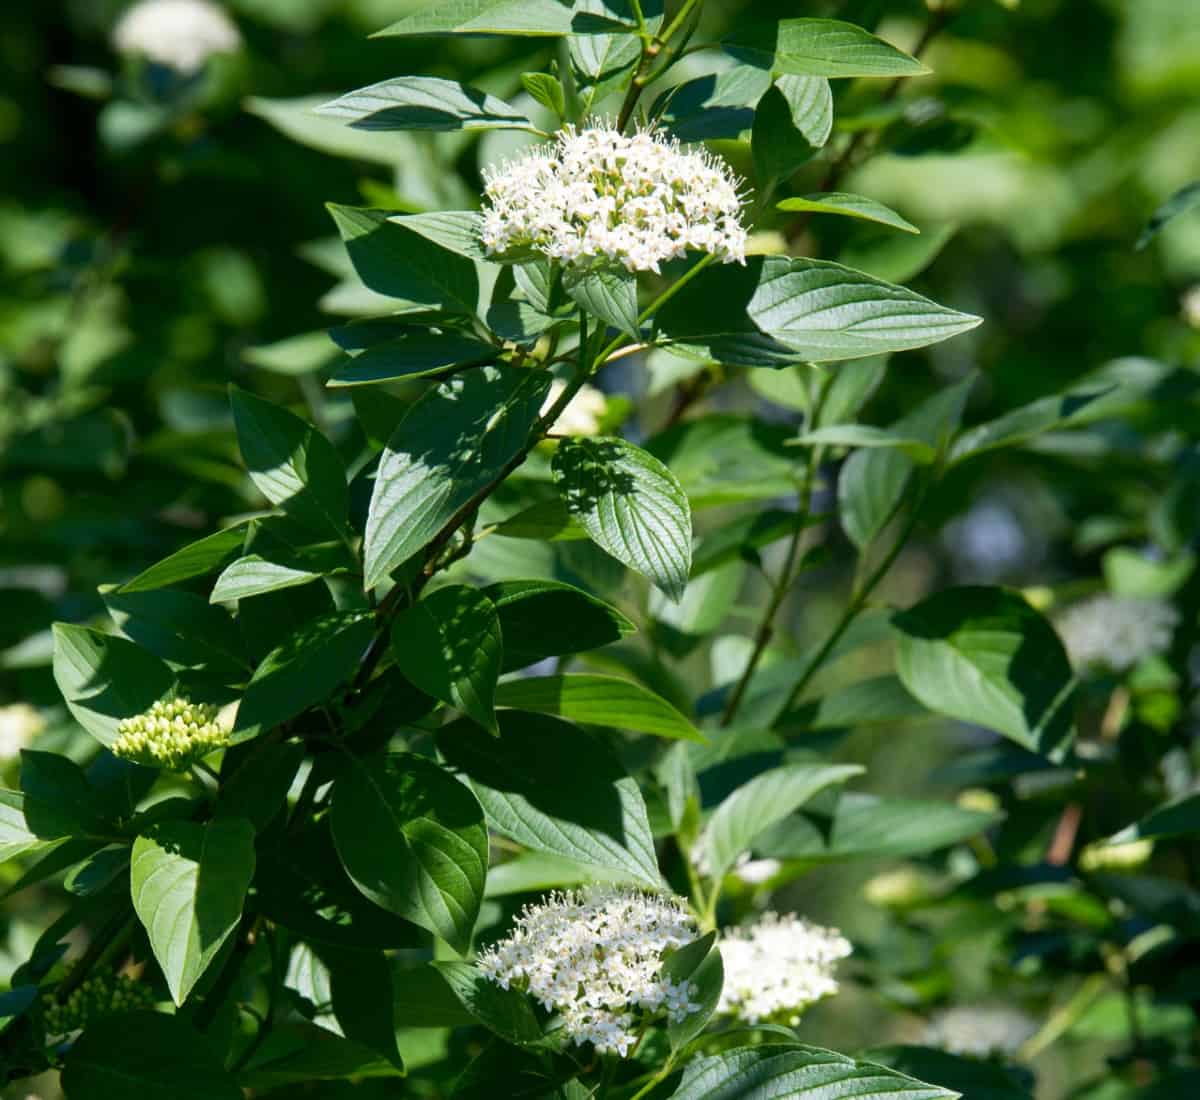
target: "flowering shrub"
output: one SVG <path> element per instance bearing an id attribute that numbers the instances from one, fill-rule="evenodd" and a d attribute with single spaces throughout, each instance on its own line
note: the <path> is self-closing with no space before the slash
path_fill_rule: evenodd
<path id="1" fill-rule="evenodd" d="M 1191 55 L 1145 65 L 1149 2 L 1117 41 L 1120 4 L 996 4 L 992 0 L 784 5 L 696 0 L 405 0 L 374 54 L 348 29 L 380 4 L 149 0 L 80 16 L 111 44 L 111 71 L 61 64 L 49 74 L 57 89 L 100 101 L 95 129 L 124 207 L 85 249 L 50 215 L 0 206 L 0 261 L 19 276 L 0 309 L 1 636 L 0 835 L 6 900 L 0 1059 L 6 1085 L 61 1090 L 68 1100 L 409 1097 L 425 1100 L 828 1100 L 1146 1100 L 1195 1094 L 1197 853 L 1198 395 L 1194 370 L 1114 352 L 1196 361 L 1194 239 L 1176 236 L 1200 190 L 1174 174 L 1196 112 L 1157 79 L 1195 69 Z M 1038 342 L 1042 324 L 1073 350 L 1070 372 Z M 1115 56 L 1129 74 L 1058 75 Z M 1141 112 L 1112 146 L 1101 140 L 1132 104 Z M 1169 54 L 1179 7 L 1153 40 Z M 1136 341 L 1112 324 L 1143 316 Z"/>

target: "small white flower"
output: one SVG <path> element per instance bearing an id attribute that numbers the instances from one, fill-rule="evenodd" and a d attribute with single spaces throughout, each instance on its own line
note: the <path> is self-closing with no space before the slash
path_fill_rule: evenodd
<path id="1" fill-rule="evenodd" d="M 200 69 L 211 55 L 238 51 L 242 39 L 236 26 L 221 7 L 207 0 L 141 0 L 126 11 L 116 25 L 112 36 L 114 46 L 121 54 L 142 55 L 157 63 L 185 74 L 193 73 Z"/>
<path id="2" fill-rule="evenodd" d="M 1011 1006 L 1000 1004 L 984 1005 L 959 1005 L 950 1007 L 937 1013 L 928 1024 L 924 1040 L 925 1044 L 943 1049 L 951 1053 L 980 1058 L 997 1056 L 1010 1057 L 1037 1031 L 1037 1025 L 1025 1012 Z"/>
<path id="3" fill-rule="evenodd" d="M 664 953 L 696 938 L 696 926 L 681 900 L 622 887 L 595 887 L 587 890 L 553 894 L 543 903 L 525 908 L 508 937 L 481 953 L 477 964 L 484 975 L 504 988 L 517 987 L 536 999 L 546 1010 L 559 1013 L 565 1033 L 577 1044 L 592 1044 L 598 1052 L 627 1056 L 643 1023 L 660 1014 L 676 1022 L 695 1010 L 691 983 L 676 983 L 661 974 Z"/>
<path id="4" fill-rule="evenodd" d="M 551 428 L 554 433 L 565 435 L 595 435 L 600 431 L 601 421 L 607 409 L 606 398 L 602 391 L 585 383 L 568 403 Z M 560 398 L 567 384 L 556 378 L 552 383 L 541 410 L 544 416 Z"/>
<path id="5" fill-rule="evenodd" d="M 34 737 L 44 729 L 46 723 L 38 711 L 27 703 L 14 703 L 0 708 L 0 762 L 17 758 L 21 750 L 29 745 Z"/>
<path id="6" fill-rule="evenodd" d="M 783 865 L 779 860 L 768 858 L 762 859 L 747 859 L 738 863 L 734 870 L 735 877 L 749 885 L 760 885 L 767 882 L 776 876 L 781 870 Z"/>
<path id="7" fill-rule="evenodd" d="M 736 181 L 723 162 L 702 151 L 685 151 L 676 140 L 649 130 L 627 136 L 607 125 L 579 130 L 569 127 L 560 132 L 555 142 L 532 150 L 498 170 L 485 172 L 482 240 L 489 254 L 504 256 L 533 251 L 572 267 L 622 266 L 630 271 L 659 270 L 663 261 L 684 256 L 689 250 L 710 253 L 723 262 L 745 263 L 746 232 L 741 223 L 741 199 Z"/>
<path id="8" fill-rule="evenodd" d="M 1088 599 L 1069 608 L 1058 618 L 1056 625 L 1072 664 L 1077 670 L 1091 666 L 1106 666 L 1117 671 L 1125 671 L 1147 656 L 1161 653 L 1169 648 L 1174 630 L 1179 620 L 1178 612 L 1166 601 L 1101 595 Z"/>
<path id="9" fill-rule="evenodd" d="M 724 969 L 724 982 L 717 1012 L 753 1024 L 762 1021 L 781 1022 L 793 1027 L 809 1005 L 836 992 L 839 986 L 833 975 L 836 963 L 851 953 L 851 945 L 837 930 L 817 925 L 791 914 L 779 915 L 769 911 L 753 924 L 724 932 L 720 947 Z"/>

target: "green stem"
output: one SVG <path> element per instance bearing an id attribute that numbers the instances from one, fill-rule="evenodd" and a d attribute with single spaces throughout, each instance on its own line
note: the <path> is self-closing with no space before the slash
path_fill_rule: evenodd
<path id="1" fill-rule="evenodd" d="M 919 489 L 903 528 L 882 560 L 863 582 L 856 584 L 850 600 L 841 617 L 829 635 L 805 666 L 779 713 L 776 722 L 791 710 L 853 621 L 862 610 L 873 591 L 889 570 L 914 530 L 929 482 L 926 480 Z"/>
<path id="2" fill-rule="evenodd" d="M 638 325 L 643 324 L 680 292 L 684 287 L 714 261 L 715 257 L 711 254 L 706 254 L 677 280 L 650 303 L 638 316 Z M 602 350 L 595 362 L 593 369 L 597 369 L 614 353 L 632 341 L 627 335 L 618 335 Z"/>
<path id="3" fill-rule="evenodd" d="M 818 445 L 809 448 L 807 467 L 798 504 L 797 526 L 791 537 L 784 566 L 774 585 L 756 635 L 754 648 L 738 681 L 725 706 L 720 721 L 722 728 L 732 723 L 743 700 L 759 663 L 773 635 L 775 620 L 784 601 L 794 585 L 797 577 L 796 570 L 800 549 L 812 510 L 814 484 L 820 467 L 821 449 Z M 817 392 L 812 402 L 809 423 L 816 426 L 824 396 L 824 379 L 817 382 Z"/>
<path id="4" fill-rule="evenodd" d="M 582 107 L 576 87 L 567 37 L 563 36 L 557 39 L 556 47 L 559 73 L 564 95 L 564 107 L 567 123 L 579 123 L 582 113 Z"/>
<path id="5" fill-rule="evenodd" d="M 675 1055 L 673 1051 L 668 1057 L 663 1067 L 641 1088 L 628 1100 L 641 1100 L 669 1076 L 673 1069 Z"/>
<path id="6" fill-rule="evenodd" d="M 685 0 L 679 10 L 665 29 L 651 39 L 646 34 L 644 20 L 640 21 L 640 33 L 643 38 L 642 53 L 620 110 L 616 126 L 618 131 L 623 131 L 631 119 L 638 100 L 644 88 L 665 71 L 666 65 L 675 50 L 669 42 L 701 0 Z M 660 57 L 666 62 L 655 68 L 655 63 Z"/>
<path id="7" fill-rule="evenodd" d="M 697 7 L 700 0 L 685 0 L 675 16 L 665 29 L 657 37 L 658 41 L 666 45 L 683 24 L 693 9 Z"/>

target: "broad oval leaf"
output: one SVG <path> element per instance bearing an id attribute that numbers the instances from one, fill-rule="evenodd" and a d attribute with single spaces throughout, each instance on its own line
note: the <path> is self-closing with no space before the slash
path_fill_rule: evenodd
<path id="1" fill-rule="evenodd" d="M 625 440 L 612 437 L 583 437 L 564 440 L 555 452 L 552 466 L 555 480 L 570 510 L 598 546 L 632 569 L 644 575 L 673 600 L 681 598 L 690 573 L 692 536 L 691 511 L 685 492 L 674 474 L 660 460 Z"/>
<path id="2" fill-rule="evenodd" d="M 538 677 L 524 677 L 507 681 L 496 690 L 496 702 L 499 706 L 554 715 L 583 724 L 599 725 L 670 738 L 703 742 L 705 738 L 674 706 L 636 682 L 615 677 L 587 674 L 569 674 Z"/>
<path id="3" fill-rule="evenodd" d="M 892 619 L 898 638 L 897 671 L 909 692 L 933 711 L 1000 732 L 1023 747 L 1061 760 L 1073 735 L 1072 708 L 1075 683 L 1064 647 L 1050 623 L 1016 593 L 993 587 L 970 586 L 946 589 Z"/>
<path id="4" fill-rule="evenodd" d="M 1200 833 L 1200 793 L 1192 793 L 1173 800 L 1157 807 L 1139 821 L 1123 829 L 1108 840 L 1109 844 L 1124 844 L 1142 839 L 1179 836 Z"/>
<path id="5" fill-rule="evenodd" d="M 489 129 L 537 130 L 529 119 L 501 99 L 451 80 L 418 76 L 406 76 L 383 81 L 349 93 L 318 108 L 319 114 L 340 118 L 356 129 L 371 130 L 410 130 L 443 131 Z"/>
<path id="6" fill-rule="evenodd" d="M 927 346 L 947 339 L 976 327 L 982 319 L 944 307 L 906 288 L 890 284 L 832 262 L 770 256 L 763 261 L 760 279 L 747 306 L 747 316 L 765 333 L 796 350 L 799 357 L 812 362 L 834 361 Z"/>
<path id="7" fill-rule="evenodd" d="M 417 305 L 439 308 L 473 316 L 479 303 L 480 281 L 476 261 L 455 253 L 412 228 L 391 220 L 388 211 L 329 204 L 328 208 L 333 217 L 355 270 L 365 286 L 376 293 Z"/>
<path id="8" fill-rule="evenodd" d="M 203 824 L 179 821 L 160 824 L 134 841 L 131 864 L 131 894 L 135 912 L 148 933 L 150 944 L 176 1005 L 181 1005 L 238 924 L 255 867 L 254 830 L 244 819 L 226 818 Z"/>
<path id="9" fill-rule="evenodd" d="M 753 125 L 755 105 L 771 85 L 770 75 L 759 69 L 747 66 L 737 66 L 725 72 L 698 77 L 664 91 L 653 105 L 652 114 L 681 141 L 691 142 L 721 138 L 735 138 Z"/>
<path id="10" fill-rule="evenodd" d="M 783 95 L 791 112 L 793 125 L 813 147 L 819 148 L 826 143 L 831 133 L 833 121 L 833 100 L 831 88 L 826 78 L 810 76 L 784 75 L 775 80 L 775 86 Z"/>
<path id="11" fill-rule="evenodd" d="M 191 543 L 151 566 L 120 587 L 119 591 L 128 592 L 145 591 L 174 585 L 180 582 L 209 574 L 225 563 L 243 547 L 246 535 L 245 525 L 251 521 L 246 520 Z"/>
<path id="12" fill-rule="evenodd" d="M 248 739 L 268 728 L 294 717 L 310 707 L 325 702 L 355 671 L 374 634 L 374 621 L 370 612 L 333 612 L 308 621 L 268 654 L 255 670 L 239 705 L 234 734 L 235 741 Z"/>
<path id="13" fill-rule="evenodd" d="M 817 148 L 796 125 L 792 108 L 782 90 L 773 86 L 764 94 L 755 111 L 751 137 L 751 144 L 759 193 L 764 196 L 769 195 L 777 183 L 788 178 L 801 166 L 811 159 Z"/>
<path id="14" fill-rule="evenodd" d="M 587 271 L 564 278 L 564 286 L 571 299 L 585 312 L 601 320 L 636 342 L 640 336 L 636 275 L 623 269 Z"/>
<path id="15" fill-rule="evenodd" d="M 412 684 L 425 693 L 460 710 L 492 733 L 498 732 L 494 712 L 496 685 L 502 665 L 503 646 L 500 623 L 494 605 L 482 592 L 469 586 L 451 585 L 434 592 L 398 615 L 391 630 L 391 647 L 399 669 Z"/>
<path id="16" fill-rule="evenodd" d="M 542 1037 L 542 1031 L 528 997 L 514 989 L 505 989 L 489 979 L 474 965 L 461 962 L 435 962 L 433 966 L 459 1001 L 474 1019 L 508 1042 L 519 1044 L 537 1043 Z"/>
<path id="17" fill-rule="evenodd" d="M 606 745 L 579 728 L 546 715 L 506 712 L 497 715 L 502 737 L 495 739 L 469 721 L 454 722 L 438 731 L 438 748 L 449 764 L 466 774 L 486 814 L 490 827 L 530 849 L 621 874 L 629 880 L 656 888 L 661 886 L 651 829 L 640 789 Z"/>
<path id="18" fill-rule="evenodd" d="M 920 229 L 883 204 L 864 196 L 840 192 L 824 192 L 800 197 L 787 198 L 778 203 L 778 209 L 788 212 L 826 213 L 850 217 L 882 224 L 912 234 L 920 234 Z"/>
<path id="19" fill-rule="evenodd" d="M 321 574 L 269 561 L 260 555 L 250 554 L 239 558 L 226 567 L 218 577 L 209 598 L 211 603 L 234 602 L 241 599 L 308 583 L 319 578 Z"/>
<path id="20" fill-rule="evenodd" d="M 960 1094 L 934 1085 L 929 1085 L 891 1069 L 815 1047 L 786 1044 L 766 1044 L 761 1046 L 729 1050 L 717 1055 L 696 1058 L 687 1065 L 681 1084 L 670 1100 L 829 1100 L 834 1097 L 853 1097 L 865 1100 L 954 1100 Z"/>
<path id="21" fill-rule="evenodd" d="M 345 531 L 348 502 L 348 492 L 344 467 L 331 443 L 310 424 L 279 406 L 231 386 L 230 399 L 241 452 L 251 478 L 265 497 L 298 521 L 328 536 L 341 537 Z"/>
<path id="22" fill-rule="evenodd" d="M 482 364 L 495 358 L 498 350 L 487 343 L 453 332 L 434 333 L 428 330 L 415 329 L 400 338 L 375 345 L 356 357 L 350 358 L 337 365 L 327 384 L 330 388 L 365 385 L 434 374 L 453 367 Z"/>
<path id="23" fill-rule="evenodd" d="M 572 29 L 572 6 L 557 0 L 439 0 L 376 33 L 374 37 L 467 35 L 480 36 L 557 36 L 569 34 Z"/>
<path id="24" fill-rule="evenodd" d="M 931 71 L 916 59 L 856 25 L 831 19 L 799 18 L 754 24 L 739 29 L 721 42 L 722 48 L 742 63 L 782 74 L 831 78 L 905 76 L 920 75 Z"/>
<path id="25" fill-rule="evenodd" d="M 55 681 L 72 714 L 83 727 L 106 747 L 117 738 L 117 727 L 121 719 L 141 714 L 172 689 L 175 677 L 166 664 L 133 642 L 78 626 L 60 623 L 53 626 L 54 651 L 53 670 Z"/>
<path id="26" fill-rule="evenodd" d="M 381 458 L 366 524 L 365 543 L 365 585 L 370 590 L 395 567 L 428 544 L 449 521 L 481 491 L 504 472 L 506 465 L 522 454 L 550 384 L 548 373 L 487 365 L 444 382 L 418 400 L 397 427 Z"/>
<path id="27" fill-rule="evenodd" d="M 544 580 L 516 580 L 494 584 L 483 591 L 497 609 L 503 639 L 503 672 L 519 669 L 546 658 L 589 651 L 617 641 L 636 630 L 635 625 L 616 608 L 573 586 L 561 582 Z"/>
<path id="28" fill-rule="evenodd" d="M 843 783 L 864 771 L 859 765 L 831 765 L 789 764 L 765 772 L 739 787 L 720 804 L 705 825 L 702 841 L 706 846 L 709 875 L 718 882 L 736 862 L 740 855 L 751 848 L 756 838 L 768 828 L 792 814 L 817 793 L 832 785 Z"/>
<path id="29" fill-rule="evenodd" d="M 62 1084 L 66 1095 L 94 1100 L 125 1100 L 134 1095 L 140 1100 L 242 1100 L 242 1089 L 224 1069 L 220 1051 L 181 1016 L 142 1011 L 108 1016 L 91 1023 L 69 1050 L 63 1063 Z"/>
<path id="30" fill-rule="evenodd" d="M 433 762 L 411 754 L 396 754 L 353 762 L 335 784 L 331 817 L 334 840 L 343 865 L 358 889 L 374 903 L 438 935 L 462 954 L 467 952 L 483 895 L 488 859 L 488 843 L 483 811 L 470 790 Z"/>

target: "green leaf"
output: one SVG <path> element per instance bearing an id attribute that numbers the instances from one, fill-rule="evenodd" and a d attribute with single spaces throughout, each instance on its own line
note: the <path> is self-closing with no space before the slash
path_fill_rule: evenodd
<path id="1" fill-rule="evenodd" d="M 210 674 L 241 680 L 250 667 L 236 623 L 224 608 L 215 607 L 196 593 L 171 589 L 128 592 L 101 585 L 100 594 L 114 621 L 122 633 L 157 656 L 176 665 L 205 668 Z"/>
<path id="2" fill-rule="evenodd" d="M 690 573 L 692 532 L 690 507 L 683 489 L 675 475 L 655 457 L 623 439 L 608 437 L 580 437 L 562 441 L 554 454 L 552 466 L 555 480 L 571 512 L 581 523 L 595 543 L 625 565 L 646 576 L 672 600 L 681 598 Z"/>
<path id="3" fill-rule="evenodd" d="M 55 681 L 74 718 L 103 745 L 108 746 L 116 739 L 119 720 L 141 714 L 173 688 L 175 677 L 166 664 L 134 643 L 82 627 L 59 623 L 53 626 L 54 649 L 53 670 Z"/>
<path id="4" fill-rule="evenodd" d="M 665 700 L 634 681 L 585 673 L 551 676 L 517 678 L 501 684 L 495 693 L 498 706 L 555 715 L 579 723 L 612 727 L 668 738 L 703 742 L 705 738 L 681 713 Z"/>
<path id="5" fill-rule="evenodd" d="M 1142 839 L 1181 836 L 1200 833 L 1200 793 L 1192 793 L 1173 800 L 1156 808 L 1136 823 L 1122 830 L 1109 839 L 1109 844 L 1123 844 Z"/>
<path id="6" fill-rule="evenodd" d="M 562 499 L 542 500 L 500 522 L 493 533 L 504 537 L 545 541 L 571 541 L 586 540 L 589 536 L 584 529 L 571 515 Z"/>
<path id="7" fill-rule="evenodd" d="M 515 990 L 503 988 L 486 978 L 474 965 L 461 962 L 436 962 L 434 966 L 456 997 L 477 1021 L 507 1041 L 518 1045 L 538 1042 L 543 1036 L 529 1000 L 525 995 Z"/>
<path id="8" fill-rule="evenodd" d="M 915 466 L 913 460 L 901 450 L 866 448 L 854 452 L 844 464 L 838 480 L 839 511 L 843 527 L 850 538 L 860 549 L 865 548 L 886 526 L 901 503 Z M 920 440 L 940 452 L 959 423 L 974 378 L 970 376 L 960 382 L 940 390 L 888 429 L 895 437 Z"/>
<path id="9" fill-rule="evenodd" d="M 657 888 L 661 884 L 646 807 L 637 784 L 604 743 L 575 726 L 545 715 L 505 712 L 498 715 L 501 737 L 496 740 L 471 722 L 459 721 L 438 731 L 438 748 L 450 765 L 466 774 L 482 805 L 491 828 L 530 849 L 626 875 L 629 879 Z"/>
<path id="10" fill-rule="evenodd" d="M 919 439 L 905 437 L 892 430 L 859 424 L 842 424 L 818 428 L 800 435 L 793 442 L 799 445 L 827 445 L 857 448 L 897 448 L 918 464 L 929 464 L 935 459 L 937 453 L 934 447 Z"/>
<path id="11" fill-rule="evenodd" d="M 401 672 L 415 686 L 427 694 L 458 709 L 493 733 L 498 732 L 494 712 L 496 685 L 501 669 L 503 654 L 501 627 L 494 604 L 481 592 L 468 586 L 452 585 L 437 590 L 397 616 L 391 631 L 391 649 Z"/>
<path id="12" fill-rule="evenodd" d="M 463 366 L 479 365 L 497 358 L 497 349 L 481 341 L 451 331 L 436 333 L 421 329 L 414 329 L 401 338 L 377 345 L 337 366 L 326 384 L 331 387 L 357 386 L 420 377 Z"/>
<path id="13" fill-rule="evenodd" d="M 838 264 L 815 260 L 768 256 L 763 262 L 760 279 L 747 306 L 747 315 L 764 333 L 796 350 L 803 359 L 814 362 L 859 358 L 880 353 L 922 347 L 937 343 L 976 327 L 982 319 L 944 307 L 908 289 L 883 282 Z"/>
<path id="14" fill-rule="evenodd" d="M 1136 242 L 1135 248 L 1139 250 L 1144 249 L 1166 224 L 1177 216 L 1200 204 L 1200 180 L 1187 185 L 1179 190 L 1157 209 Z"/>
<path id="15" fill-rule="evenodd" d="M 482 489 L 491 484 L 524 449 L 550 384 L 549 374 L 498 366 L 487 366 L 453 378 L 432 389 L 416 402 L 396 429 L 381 458 L 367 520 L 365 538 L 365 587 L 371 589 L 398 565 L 427 545 Z"/>
<path id="16" fill-rule="evenodd" d="M 899 1045 L 868 1050 L 864 1054 L 875 1062 L 923 1079 L 936 1080 L 945 1087 L 959 1091 L 968 1100 L 1032 1100 L 1032 1095 L 1023 1080 L 1023 1070 L 994 1061 L 968 1056 L 961 1056 L 926 1047 Z M 1151 1100 L 1148 1096 L 1139 1100 Z"/>
<path id="17" fill-rule="evenodd" d="M 403 1060 L 397 1044 L 397 1023 L 395 1013 L 394 963 L 381 952 L 365 952 L 361 951 L 329 952 L 324 953 L 329 963 L 329 1004 L 343 1036 L 370 1048 L 385 1058 L 398 1069 L 403 1070 Z"/>
<path id="18" fill-rule="evenodd" d="M 555 113 L 561 120 L 566 114 L 564 91 L 561 82 L 549 73 L 527 72 L 521 74 L 521 84 L 525 91 L 536 101 Z"/>
<path id="19" fill-rule="evenodd" d="M 388 216 L 388 221 L 401 226 L 453 253 L 474 260 L 487 260 L 487 253 L 481 241 L 482 217 L 478 212 L 467 210 L 441 210 L 414 214 L 395 214 Z"/>
<path id="20" fill-rule="evenodd" d="M 310 1089 L 312 1084 L 319 1081 L 340 1081 L 347 1078 L 355 1080 L 401 1076 L 402 1070 L 363 1044 L 348 1040 L 327 1029 L 304 1021 L 276 1024 L 239 1073 L 239 1083 L 257 1095 L 292 1083 Z"/>
<path id="21" fill-rule="evenodd" d="M 954 442 L 948 454 L 947 465 L 951 466 L 1000 448 L 1020 445 L 1048 431 L 1088 423 L 1105 416 L 1108 403 L 1104 399 L 1111 395 L 1120 399 L 1119 387 L 1109 387 L 1103 390 L 1086 393 L 1055 395 L 1041 399 L 963 432 Z"/>
<path id="22" fill-rule="evenodd" d="M 887 675 L 861 681 L 835 690 L 818 699 L 806 702 L 782 715 L 776 722 L 776 727 L 806 730 L 853 728 L 864 725 L 895 722 L 930 717 L 930 712 L 907 692 L 897 677 Z"/>
<path id="23" fill-rule="evenodd" d="M 329 700 L 336 689 L 354 673 L 374 634 L 374 620 L 370 612 L 333 612 L 309 621 L 268 654 L 254 672 L 240 703 L 233 740 L 244 740 Z"/>
<path id="24" fill-rule="evenodd" d="M 893 1070 L 815 1047 L 772 1043 L 759 1046 L 733 1049 L 717 1055 L 697 1057 L 686 1066 L 681 1084 L 670 1100 L 829 1100 L 834 1097 L 857 1097 L 866 1100 L 954 1100 L 959 1094 L 937 1086 L 928 1085 Z"/>
<path id="25" fill-rule="evenodd" d="M 793 126 L 813 148 L 820 148 L 828 141 L 833 125 L 833 96 L 828 80 L 821 77 L 785 75 L 775 80 L 775 86 L 782 94 L 791 112 Z"/>
<path id="26" fill-rule="evenodd" d="M 741 854 L 751 849 L 756 838 L 768 828 L 792 814 L 817 793 L 831 786 L 841 784 L 865 770 L 859 765 L 825 765 L 789 764 L 764 772 L 738 788 L 719 805 L 705 825 L 703 841 L 706 845 L 711 878 L 717 882 L 733 867 Z"/>
<path id="27" fill-rule="evenodd" d="M 806 813 L 780 823 L 755 844 L 756 855 L 766 858 L 824 863 L 856 858 L 907 857 L 926 855 L 974 837 L 1002 821 L 1003 815 L 965 809 L 951 803 L 909 799 L 883 799 L 856 791 L 841 794 L 831 820 L 813 820 Z"/>
<path id="28" fill-rule="evenodd" d="M 340 538 L 345 529 L 348 501 L 345 469 L 337 453 L 327 439 L 310 424 L 280 407 L 235 387 L 230 387 L 230 398 L 241 451 L 252 480 L 267 499 L 298 521 L 319 532 Z"/>
<path id="29" fill-rule="evenodd" d="M 621 872 L 611 872 L 559 856 L 553 856 L 543 852 L 527 852 L 493 866 L 489 871 L 485 896 L 491 898 L 520 894 L 537 893 L 607 881 L 622 882 L 628 881 L 628 874 Z"/>
<path id="30" fill-rule="evenodd" d="M 354 762 L 335 784 L 331 819 L 334 838 L 342 863 L 355 885 L 370 901 L 436 934 L 462 954 L 468 950 L 483 894 L 488 858 L 488 844 L 483 811 L 469 789 L 431 761 L 411 754 L 395 754 Z"/>
<path id="31" fill-rule="evenodd" d="M 438 968 L 430 964 L 415 966 L 400 966 L 396 960 L 389 960 L 393 993 L 392 1016 L 396 1027 L 429 1028 L 451 1027 L 474 1023 L 475 1018 L 463 1005 Z"/>
<path id="32" fill-rule="evenodd" d="M 517 580 L 499 583 L 483 590 L 484 594 L 492 601 L 499 619 L 503 641 L 503 672 L 519 669 L 548 657 L 557 657 L 596 649 L 609 644 L 636 630 L 636 626 L 617 609 L 579 589 L 561 582 L 536 580 Z"/>
<path id="33" fill-rule="evenodd" d="M 780 89 L 773 86 L 766 91 L 756 108 L 751 138 L 756 180 L 760 193 L 765 196 L 771 192 L 777 183 L 788 178 L 815 153 L 816 147 L 795 124 L 791 106 Z"/>
<path id="34" fill-rule="evenodd" d="M 753 125 L 755 105 L 771 85 L 770 75 L 754 67 L 737 66 L 727 71 L 695 78 L 665 91 L 654 104 L 651 113 L 682 142 L 693 142 L 722 138 L 736 138 Z"/>
<path id="35" fill-rule="evenodd" d="M 241 549 L 246 537 L 245 524 L 250 521 L 243 521 L 185 546 L 142 572 L 119 588 L 121 592 L 146 591 L 174 585 L 213 572 Z"/>
<path id="36" fill-rule="evenodd" d="M 254 831 L 249 822 L 239 819 L 223 819 L 204 824 L 178 821 L 161 824 L 135 840 L 132 851 L 131 892 L 134 909 L 148 934 L 150 945 L 176 1004 L 181 1005 L 239 923 L 245 896 L 255 868 Z"/>
<path id="37" fill-rule="evenodd" d="M 1020 745 L 1056 760 L 1062 758 L 1073 735 L 1072 710 L 1075 683 L 1066 653 L 1053 627 L 1018 594 L 991 587 L 959 587 L 938 592 L 892 620 L 898 638 L 897 671 L 908 691 L 933 711 L 1000 732 Z"/>
<path id="38" fill-rule="evenodd" d="M 57 838 L 99 831 L 106 816 L 103 806 L 82 768 L 71 759 L 58 753 L 21 749 L 20 754 L 20 786 L 24 796 L 24 817 L 26 826 L 40 838 Z"/>
<path id="39" fill-rule="evenodd" d="M 1102 569 L 1108 590 L 1114 596 L 1138 599 L 1170 599 L 1188 579 L 1197 563 L 1195 557 L 1187 552 L 1172 558 L 1156 559 L 1129 547 L 1114 547 L 1103 554 Z"/>
<path id="40" fill-rule="evenodd" d="M 475 313 L 479 301 L 480 283 L 476 262 L 449 250 L 403 223 L 391 220 L 387 211 L 328 204 L 355 270 L 366 287 L 380 294 L 412 303 L 470 315 Z"/>
<path id="41" fill-rule="evenodd" d="M 26 820 L 26 800 L 23 793 L 0 788 L 0 863 L 4 863 L 26 852 L 34 851 L 44 845 L 47 839 L 38 835 Z"/>
<path id="42" fill-rule="evenodd" d="M 716 944 L 716 931 L 710 933 L 674 951 L 663 964 L 662 974 L 678 984 L 686 982 L 692 987 L 688 1000 L 699 1006 L 679 1021 L 668 1022 L 668 1033 L 673 1051 L 678 1051 L 701 1033 L 716 1009 L 722 989 L 724 972 L 721 954 Z"/>
<path id="43" fill-rule="evenodd" d="M 267 744 L 260 743 L 227 750 L 222 760 L 220 789 L 214 809 L 214 816 L 220 818 L 243 818 L 250 821 L 257 831 L 265 830 L 287 803 L 287 797 L 305 755 L 304 747 L 301 743 Z"/>
<path id="44" fill-rule="evenodd" d="M 464 35 L 485 36 L 556 36 L 569 34 L 572 29 L 572 10 L 570 5 L 553 0 L 439 0 L 420 11 L 406 17 L 378 32 L 374 37 L 415 35 L 424 36 Z"/>
<path id="45" fill-rule="evenodd" d="M 228 566 L 219 576 L 210 595 L 210 603 L 235 602 L 241 599 L 308 583 L 321 577 L 321 573 L 293 568 L 267 560 L 258 554 L 250 554 L 237 559 Z"/>
<path id="46" fill-rule="evenodd" d="M 530 120 L 503 100 L 454 81 L 420 76 L 406 76 L 386 80 L 349 93 L 318 108 L 318 114 L 342 119 L 355 129 L 437 131 L 509 129 L 537 131 Z"/>
<path id="47" fill-rule="evenodd" d="M 575 303 L 588 314 L 599 319 L 635 341 L 640 339 L 639 317 L 636 275 L 623 269 L 616 270 L 601 269 L 568 274 L 564 279 L 564 288 Z"/>
<path id="48" fill-rule="evenodd" d="M 323 96 L 308 96 L 282 99 L 251 96 L 246 101 L 246 111 L 259 117 L 292 140 L 330 155 L 381 164 L 394 165 L 414 156 L 417 151 L 416 143 L 410 135 L 398 132 L 381 134 L 354 130 L 337 121 L 317 115 L 316 111 L 325 101 Z"/>
<path id="49" fill-rule="evenodd" d="M 921 62 L 854 24 L 828 19 L 802 18 L 755 24 L 739 29 L 721 42 L 722 48 L 740 62 L 780 74 L 834 78 L 920 76 L 931 71 Z"/>
<path id="50" fill-rule="evenodd" d="M 802 197 L 787 198 L 776 205 L 778 209 L 790 212 L 799 211 L 842 215 L 886 225 L 913 234 L 919 234 L 920 230 L 891 209 L 872 199 L 855 194 L 838 192 L 824 192 Z"/>
<path id="51" fill-rule="evenodd" d="M 67 1095 L 95 1100 L 125 1100 L 134 1095 L 140 1100 L 241 1100 L 243 1092 L 223 1068 L 221 1054 L 209 1038 L 194 1030 L 182 1017 L 147 1011 L 111 1015 L 91 1022 L 83 1034 L 71 1045 L 63 1064 L 62 1087 Z"/>
<path id="52" fill-rule="evenodd" d="M 712 570 L 742 558 L 753 559 L 755 552 L 792 534 L 797 528 L 807 524 L 803 516 L 780 509 L 766 509 L 731 519 L 703 537 L 695 549 L 691 573 L 693 581 Z"/>

